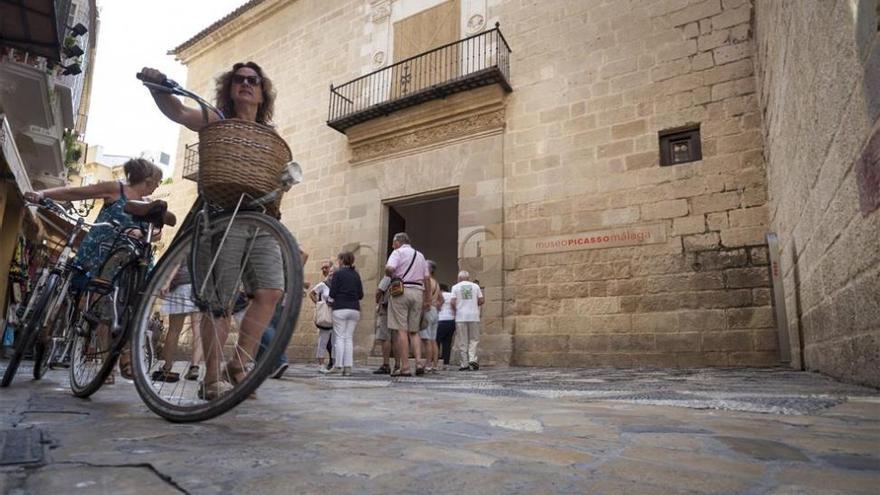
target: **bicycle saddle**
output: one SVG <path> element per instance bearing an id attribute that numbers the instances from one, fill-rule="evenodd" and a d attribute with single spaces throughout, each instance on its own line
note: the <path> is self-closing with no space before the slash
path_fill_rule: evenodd
<path id="1" fill-rule="evenodd" d="M 176 223 L 176 217 L 172 212 L 168 211 L 168 206 L 166 202 L 162 200 L 146 201 L 129 200 L 123 207 L 124 212 L 132 216 L 135 221 L 143 222 L 147 222 L 160 229 L 163 225 L 174 226 Z"/>

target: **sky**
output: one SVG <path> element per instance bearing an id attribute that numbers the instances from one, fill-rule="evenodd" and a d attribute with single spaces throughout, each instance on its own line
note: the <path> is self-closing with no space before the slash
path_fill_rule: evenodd
<path id="1" fill-rule="evenodd" d="M 156 68 L 167 74 L 170 78 L 184 84 L 186 78 L 186 69 L 166 53 L 243 4 L 247 0 L 158 0 L 142 1 L 120 0 L 98 0 L 100 15 L 100 27 L 88 123 L 85 138 L 90 145 L 101 145 L 105 154 L 114 154 L 136 156 L 146 150 L 164 151 L 172 156 L 172 164 L 176 155 L 179 126 L 171 122 L 160 113 L 145 87 L 134 76 L 144 66 Z"/>

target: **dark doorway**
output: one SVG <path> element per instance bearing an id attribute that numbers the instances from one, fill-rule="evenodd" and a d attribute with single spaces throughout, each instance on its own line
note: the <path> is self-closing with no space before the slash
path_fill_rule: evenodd
<path id="1" fill-rule="evenodd" d="M 412 241 L 412 245 L 429 259 L 433 260 L 438 264 L 435 277 L 439 282 L 451 285 L 455 283 L 458 271 L 458 196 L 456 192 L 417 198 L 388 204 L 387 255 L 392 251 L 391 245 L 394 234 L 398 232 L 406 232 Z"/>

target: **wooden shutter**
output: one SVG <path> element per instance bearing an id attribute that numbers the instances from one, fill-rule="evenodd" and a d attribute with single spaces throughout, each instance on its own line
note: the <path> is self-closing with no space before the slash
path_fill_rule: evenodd
<path id="1" fill-rule="evenodd" d="M 460 0 L 451 0 L 394 23 L 393 27 L 394 37 L 393 54 L 396 62 L 424 53 L 441 46 L 458 40 L 460 31 Z M 459 71 L 459 58 L 456 50 L 446 49 L 398 66 L 392 71 L 392 98 L 401 97 L 457 76 Z"/>

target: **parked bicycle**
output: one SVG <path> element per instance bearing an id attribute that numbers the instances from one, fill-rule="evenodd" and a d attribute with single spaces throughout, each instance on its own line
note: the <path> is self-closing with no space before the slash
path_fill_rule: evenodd
<path id="1" fill-rule="evenodd" d="M 77 293 L 75 298 L 77 310 L 73 312 L 70 325 L 73 337 L 70 363 L 70 386 L 74 395 L 83 398 L 94 394 L 107 380 L 114 368 L 129 339 L 133 311 L 138 295 L 148 279 L 154 256 L 153 235 L 165 225 L 174 226 L 177 218 L 167 210 L 167 203 L 158 199 L 150 202 L 129 200 L 123 208 L 140 227 L 118 232 L 109 250 L 109 254 L 97 272 L 91 274 L 82 291 Z"/>
<path id="2" fill-rule="evenodd" d="M 30 295 L 17 325 L 15 346 L 0 383 L 0 387 L 6 387 L 10 385 L 17 372 L 21 362 L 26 353 L 32 350 L 34 359 L 33 374 L 34 379 L 41 379 L 47 368 L 50 354 L 43 340 L 38 338 L 56 307 L 65 295 L 71 276 L 77 268 L 69 263 L 75 239 L 86 224 L 83 219 L 79 218 L 65 241 L 63 249 L 54 262 L 43 270 Z M 48 199 L 39 207 L 66 216 L 67 210 Z"/>
<path id="3" fill-rule="evenodd" d="M 38 204 L 39 208 L 49 211 L 74 223 L 60 253 L 51 267 L 43 272 L 35 287 L 20 321 L 18 342 L 0 383 L 4 388 L 11 383 L 26 352 L 33 348 L 34 363 L 33 374 L 35 379 L 40 379 L 49 367 L 66 360 L 71 362 L 71 388 L 76 396 L 87 397 L 99 388 L 108 374 L 102 371 L 100 380 L 82 371 L 95 363 L 106 361 L 98 358 L 106 354 L 114 363 L 119 353 L 110 349 L 110 342 L 123 339 L 119 314 L 124 312 L 128 291 L 120 286 L 127 284 L 127 279 L 109 273 L 111 267 L 118 267 L 120 276 L 129 275 L 128 265 L 120 258 L 123 253 L 143 252 L 146 257 L 151 258 L 149 242 L 153 229 L 142 233 L 143 240 L 135 239 L 115 223 L 104 222 L 88 223 L 70 207 L 65 208 L 51 199 L 43 198 Z M 108 227 L 117 231 L 111 246 L 111 255 L 101 268 L 97 277 L 91 277 L 73 260 L 74 245 L 85 228 Z M 164 201 L 149 203 L 132 201 L 124 209 L 137 220 L 151 221 L 156 226 L 169 219 L 173 225 L 173 215 L 166 214 L 167 206 Z M 89 329 L 102 321 L 110 321 L 106 353 L 98 342 L 89 340 Z M 163 217 L 162 221 L 151 220 L 158 215 Z M 102 313 L 113 312 L 114 319 Z M 119 339 L 109 339 L 118 333 Z M 113 304 L 107 305 L 106 300 L 112 300 Z M 107 372 L 113 369 L 110 363 Z"/>
<path id="4" fill-rule="evenodd" d="M 246 160 L 248 151 L 268 149 L 280 140 L 274 130 L 238 119 L 225 119 L 222 113 L 196 94 L 169 80 L 160 84 L 143 81 L 152 90 L 193 99 L 199 104 L 205 123 L 209 122 L 209 112 L 220 118 L 200 132 L 199 200 L 181 230 L 157 264 L 134 309 L 132 329 L 132 355 L 134 378 L 138 393 L 151 410 L 170 421 L 181 422 L 201 421 L 223 414 L 253 394 L 274 369 L 276 361 L 285 350 L 294 329 L 301 305 L 303 274 L 299 248 L 293 236 L 275 217 L 265 214 L 268 209 L 277 211 L 277 203 L 282 193 L 301 180 L 300 167 L 292 161 L 283 166 L 279 177 L 270 177 L 271 186 L 260 195 L 233 192 L 235 201 L 216 201 L 216 195 L 206 194 L 206 175 L 217 171 L 207 157 L 209 153 L 234 160 Z M 179 329 L 165 331 L 162 356 L 155 356 L 151 342 L 157 312 L 161 321 L 170 321 L 174 315 L 197 314 L 200 320 L 199 331 Z M 272 290 L 280 290 L 280 300 L 270 307 L 254 307 L 257 303 L 248 296 L 266 287 L 256 273 L 273 275 Z M 184 266 L 189 270 L 188 284 L 175 283 L 177 272 Z M 251 182 L 245 178 L 228 184 L 233 191 L 248 187 Z M 197 346 L 204 351 L 204 363 L 192 361 Z M 276 315 L 267 329 L 263 323 L 266 313 Z M 260 139 L 274 141 L 263 146 Z"/>

